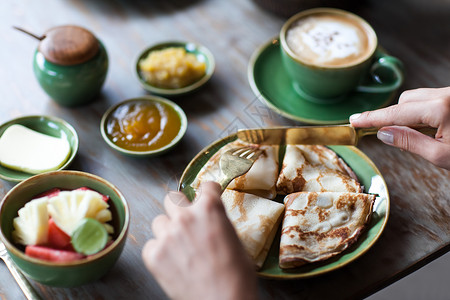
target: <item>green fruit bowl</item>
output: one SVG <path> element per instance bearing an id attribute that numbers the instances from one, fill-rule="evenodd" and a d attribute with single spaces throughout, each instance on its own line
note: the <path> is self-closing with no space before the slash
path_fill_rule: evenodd
<path id="1" fill-rule="evenodd" d="M 98 280 L 110 270 L 118 259 L 124 247 L 129 226 L 130 218 L 128 205 L 124 197 L 116 187 L 107 181 L 95 175 L 77 171 L 68 171 L 64 170 L 50 172 L 36 175 L 18 184 L 7 193 L 0 204 L 0 240 L 4 243 L 8 253 L 13 261 L 24 275 L 42 284 L 58 287 L 75 287 Z M 81 187 L 87 187 L 110 197 L 109 203 L 112 214 L 112 225 L 114 229 L 113 242 L 103 250 L 97 253 L 75 261 L 67 262 L 51 262 L 27 256 L 20 247 L 12 242 L 13 220 L 18 215 L 17 211 L 37 195 L 53 188 L 72 190 Z"/>

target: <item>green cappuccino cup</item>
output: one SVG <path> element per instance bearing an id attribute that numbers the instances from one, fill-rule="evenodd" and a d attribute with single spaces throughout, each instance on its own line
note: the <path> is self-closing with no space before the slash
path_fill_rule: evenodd
<path id="1" fill-rule="evenodd" d="M 294 88 L 299 95 L 307 100 L 323 103 L 332 103 L 343 100 L 345 96 L 354 91 L 373 93 L 385 93 L 393 91 L 400 87 L 403 81 L 403 67 L 401 61 L 378 50 L 378 42 L 376 34 L 372 27 L 364 20 L 358 16 L 349 12 L 337 9 L 327 8 L 317 8 L 303 11 L 291 17 L 283 26 L 280 33 L 282 59 L 284 66 L 292 81 Z"/>

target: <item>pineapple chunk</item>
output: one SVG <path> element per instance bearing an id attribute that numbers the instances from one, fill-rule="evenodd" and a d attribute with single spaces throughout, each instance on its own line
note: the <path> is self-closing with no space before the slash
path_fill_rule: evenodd
<path id="1" fill-rule="evenodd" d="M 59 193 L 59 195 L 53 197 L 48 200 L 48 210 L 50 215 L 53 219 L 57 226 L 67 234 L 71 236 L 73 232 L 77 227 L 80 221 L 85 218 L 92 218 L 97 220 L 103 224 L 111 220 L 112 216 L 108 208 L 110 206 L 102 199 L 102 195 L 97 192 L 89 190 L 74 190 L 72 191 L 64 191 Z"/>
<path id="2" fill-rule="evenodd" d="M 15 242 L 25 245 L 41 245 L 47 243 L 48 235 L 48 221 L 49 217 L 47 207 L 48 197 L 44 197 L 35 199 L 25 204 L 18 212 L 18 216 L 13 221 L 14 230 L 12 233 L 12 237 Z"/>

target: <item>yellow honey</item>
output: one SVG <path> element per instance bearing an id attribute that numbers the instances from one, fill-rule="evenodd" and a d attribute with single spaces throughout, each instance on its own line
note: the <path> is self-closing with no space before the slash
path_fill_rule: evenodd
<path id="1" fill-rule="evenodd" d="M 124 104 L 118 107 L 107 121 L 107 136 L 113 143 L 122 148 L 133 151 L 147 151 L 159 149 L 169 144 L 175 139 L 179 132 L 181 127 L 181 120 L 175 109 L 164 103 L 153 103 L 146 101 L 132 101 Z"/>

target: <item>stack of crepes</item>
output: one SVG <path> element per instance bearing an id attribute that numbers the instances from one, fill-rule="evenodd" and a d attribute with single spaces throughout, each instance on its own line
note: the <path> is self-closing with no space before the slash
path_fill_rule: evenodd
<path id="1" fill-rule="evenodd" d="M 362 193 L 363 189 L 352 170 L 335 152 L 324 146 L 308 145 L 287 145 L 280 171 L 279 158 L 279 146 L 265 145 L 250 145 L 263 151 L 249 171 L 231 182 L 223 193 L 222 198 L 227 214 L 247 252 L 254 262 L 257 269 L 261 268 L 275 237 L 282 219 L 279 264 L 282 269 L 298 267 L 304 264 L 323 260 L 338 254 L 355 242 L 369 222 L 375 197 L 374 195 Z M 250 146 L 238 140 L 221 148 L 203 167 L 192 184 L 193 189 L 197 189 L 202 181 L 218 181 L 221 177 L 219 162 L 221 154 L 233 147 Z M 286 195 L 282 204 L 274 200 L 277 195 Z"/>

